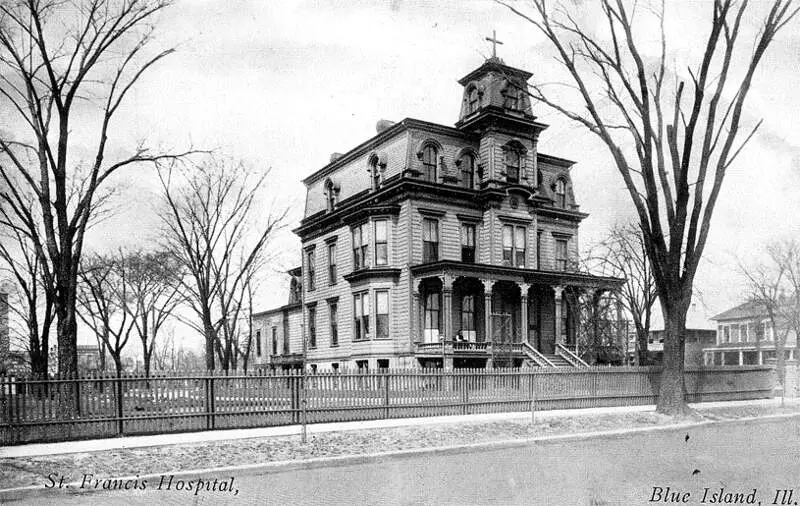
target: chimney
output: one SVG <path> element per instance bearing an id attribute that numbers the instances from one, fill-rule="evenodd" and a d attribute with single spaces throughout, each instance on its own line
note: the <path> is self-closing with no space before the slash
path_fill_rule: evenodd
<path id="1" fill-rule="evenodd" d="M 376 133 L 380 133 L 389 128 L 395 124 L 395 122 L 389 120 L 383 119 L 382 119 L 377 122 L 376 127 Z"/>
<path id="2" fill-rule="evenodd" d="M 334 162 L 343 156 L 343 154 L 341 153 L 335 152 L 330 155 L 330 159 L 329 163 L 333 163 Z"/>

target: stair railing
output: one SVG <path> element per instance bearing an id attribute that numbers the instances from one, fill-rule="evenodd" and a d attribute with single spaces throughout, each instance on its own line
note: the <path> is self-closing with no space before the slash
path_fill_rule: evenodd
<path id="1" fill-rule="evenodd" d="M 556 343 L 556 354 L 564 359 L 568 362 L 574 367 L 584 367 L 588 368 L 589 364 L 584 361 L 578 356 L 567 348 L 561 343 Z"/>
<path id="2" fill-rule="evenodd" d="M 522 345 L 522 349 L 525 354 L 540 367 L 555 367 L 555 365 L 537 350 L 528 343 L 523 341 Z"/>

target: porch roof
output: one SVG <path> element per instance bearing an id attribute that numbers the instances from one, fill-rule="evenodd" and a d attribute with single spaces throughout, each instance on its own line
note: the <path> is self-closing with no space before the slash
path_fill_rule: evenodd
<path id="1" fill-rule="evenodd" d="M 625 282 L 624 278 L 607 277 L 597 276 L 586 273 L 529 269 L 474 263 L 467 263 L 450 260 L 444 260 L 435 262 L 416 265 L 409 268 L 414 276 L 448 274 L 454 276 L 466 276 L 499 281 L 503 280 L 536 284 L 572 286 L 613 289 L 617 288 Z"/>

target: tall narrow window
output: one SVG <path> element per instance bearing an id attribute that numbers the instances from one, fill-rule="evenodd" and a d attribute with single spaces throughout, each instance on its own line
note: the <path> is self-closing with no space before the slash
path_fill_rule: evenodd
<path id="1" fill-rule="evenodd" d="M 374 155 L 370 163 L 370 172 L 372 179 L 373 190 L 377 190 L 380 188 L 381 178 L 381 174 L 377 156 L 376 158 Z"/>
<path id="2" fill-rule="evenodd" d="M 508 109 L 515 110 L 519 109 L 520 95 L 520 90 L 516 87 L 509 83 L 505 90 L 503 91 L 504 99 L 504 107 Z"/>
<path id="3" fill-rule="evenodd" d="M 504 265 L 524 268 L 526 256 L 526 227 L 520 226 L 504 225 L 503 230 L 503 261 Z"/>
<path id="4" fill-rule="evenodd" d="M 566 208 L 566 184 L 563 179 L 559 178 L 556 182 L 556 203 L 558 207 L 562 208 Z"/>
<path id="5" fill-rule="evenodd" d="M 469 189 L 474 189 L 475 169 L 475 159 L 472 155 L 468 154 L 463 156 L 460 160 L 461 182 L 462 186 Z"/>
<path id="6" fill-rule="evenodd" d="M 541 254 L 542 248 L 542 239 L 543 235 L 541 230 L 537 230 L 536 251 L 536 268 L 542 270 L 542 258 Z"/>
<path id="7" fill-rule="evenodd" d="M 353 228 L 353 245 L 354 271 L 368 267 L 367 262 L 368 239 L 367 236 L 367 225 L 364 223 Z"/>
<path id="8" fill-rule="evenodd" d="M 388 264 L 388 220 L 377 220 L 374 222 L 375 234 L 375 265 L 384 266 Z"/>
<path id="9" fill-rule="evenodd" d="M 462 297 L 461 310 L 461 331 L 463 336 L 470 341 L 475 341 L 475 330 L 476 326 L 475 319 L 475 295 L 466 295 Z"/>
<path id="10" fill-rule="evenodd" d="M 257 357 L 261 357 L 262 355 L 261 330 L 257 330 L 256 333 L 255 337 L 256 343 L 256 353 Z"/>
<path id="11" fill-rule="evenodd" d="M 329 306 L 330 324 L 330 346 L 334 347 L 338 345 L 338 302 L 330 302 Z"/>
<path id="12" fill-rule="evenodd" d="M 325 183 L 324 188 L 325 193 L 327 202 L 327 211 L 332 212 L 335 208 L 337 195 L 335 186 L 332 180 L 328 179 Z"/>
<path id="13" fill-rule="evenodd" d="M 467 113 L 470 114 L 474 112 L 478 109 L 479 103 L 479 97 L 478 90 L 476 86 L 472 86 L 468 92 L 468 109 Z"/>
<path id="14" fill-rule="evenodd" d="M 566 271 L 568 263 L 568 241 L 565 239 L 556 239 L 556 266 L 557 270 L 562 271 Z"/>
<path id="15" fill-rule="evenodd" d="M 317 344 L 316 335 L 316 307 L 311 305 L 308 309 L 308 320 L 309 348 L 316 348 Z"/>
<path id="16" fill-rule="evenodd" d="M 307 257 L 308 279 L 308 290 L 311 291 L 315 289 L 315 251 L 316 250 L 312 249 L 307 252 Z"/>
<path id="17" fill-rule="evenodd" d="M 369 330 L 369 301 L 368 292 L 354 294 L 354 340 L 363 340 L 368 338 Z"/>
<path id="18" fill-rule="evenodd" d="M 526 228 L 520 226 L 515 228 L 515 239 L 514 243 L 515 247 L 515 266 L 517 267 L 524 268 L 526 264 L 526 232 Z"/>
<path id="19" fill-rule="evenodd" d="M 508 183 L 519 183 L 521 163 L 521 158 L 520 153 L 513 149 L 510 149 L 505 152 L 506 178 Z"/>
<path id="20" fill-rule="evenodd" d="M 439 338 L 439 332 L 441 321 L 441 315 L 440 308 L 441 306 L 440 293 L 436 292 L 431 292 L 426 294 L 425 298 L 424 313 L 424 334 L 425 342 L 438 342 Z"/>
<path id="21" fill-rule="evenodd" d="M 475 263 L 476 236 L 476 226 L 473 224 L 462 224 L 461 229 L 461 261 L 467 263 Z"/>
<path id="22" fill-rule="evenodd" d="M 289 318 L 288 313 L 283 313 L 283 334 L 282 353 L 287 356 L 290 352 L 290 339 Z"/>
<path id="23" fill-rule="evenodd" d="M 437 182 L 437 160 L 438 154 L 437 150 L 434 146 L 429 144 L 424 147 L 422 160 L 423 164 L 423 179 L 432 182 Z"/>
<path id="24" fill-rule="evenodd" d="M 438 261 L 439 237 L 438 220 L 429 218 L 423 218 L 423 262 L 433 262 Z"/>
<path id="25" fill-rule="evenodd" d="M 277 327 L 273 326 L 271 330 L 272 334 L 272 355 L 278 355 L 278 346 Z"/>
<path id="26" fill-rule="evenodd" d="M 375 335 L 376 339 L 385 339 L 389 338 L 389 294 L 388 290 L 377 290 L 375 293 L 376 302 L 375 329 Z"/>
<path id="27" fill-rule="evenodd" d="M 336 254 L 337 250 L 335 241 L 328 244 L 328 280 L 330 285 L 336 284 L 337 276 L 337 263 Z"/>

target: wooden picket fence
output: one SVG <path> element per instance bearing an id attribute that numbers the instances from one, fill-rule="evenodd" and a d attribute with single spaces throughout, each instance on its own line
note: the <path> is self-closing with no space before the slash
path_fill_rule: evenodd
<path id="1" fill-rule="evenodd" d="M 650 367 L 599 367 L 585 369 L 495 369 L 417 370 L 413 369 L 316 373 L 303 376 L 297 370 L 283 373 L 254 372 L 230 374 L 153 374 L 148 378 L 139 375 L 101 376 L 41 380 L 0 376 L 0 445 L 129 435 L 272 426 L 308 423 L 519 411 L 560 409 L 655 404 L 661 369 Z M 722 367 L 687 370 L 686 381 L 689 402 L 766 398 L 772 396 L 774 369 L 768 366 Z"/>

